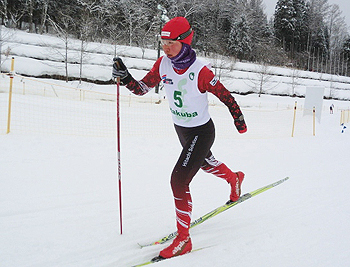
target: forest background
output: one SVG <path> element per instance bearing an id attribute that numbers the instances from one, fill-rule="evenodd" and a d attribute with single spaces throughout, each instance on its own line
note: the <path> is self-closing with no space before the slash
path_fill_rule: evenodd
<path id="1" fill-rule="evenodd" d="M 275 9 L 274 15 L 268 19 L 265 10 L 263 0 L 192 0 L 186 1 L 174 0 L 12 0 L 0 0 L 0 9 L 1 23 L 7 27 L 15 28 L 38 34 L 53 34 L 66 41 L 67 48 L 69 37 L 78 38 L 81 42 L 81 48 L 82 52 L 89 42 L 99 42 L 120 45 L 138 46 L 143 49 L 147 48 L 160 50 L 159 33 L 162 26 L 170 18 L 177 16 L 184 16 L 189 20 L 195 32 L 193 46 L 200 55 L 215 57 L 227 57 L 229 60 L 251 62 L 269 65 L 293 67 L 299 69 L 339 75 L 350 76 L 350 38 L 345 19 L 338 5 L 334 4 L 329 4 L 327 0 L 278 0 Z M 6 40 L 6 36 L 2 36 L 0 31 L 0 48 Z M 62 61 L 68 62 L 68 55 L 62 55 Z M 0 54 L 10 54 L 10 51 L 0 51 Z"/>

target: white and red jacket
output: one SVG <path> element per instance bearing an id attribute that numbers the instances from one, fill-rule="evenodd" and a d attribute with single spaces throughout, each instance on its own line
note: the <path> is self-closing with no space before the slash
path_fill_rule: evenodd
<path id="1" fill-rule="evenodd" d="M 247 128 L 241 111 L 233 96 L 231 94 L 208 67 L 198 59 L 188 68 L 183 70 L 177 70 L 172 67 L 170 59 L 163 55 L 156 61 L 152 68 L 140 82 L 132 78 L 126 86 L 130 91 L 137 95 L 144 95 L 162 81 L 169 101 L 170 110 L 173 116 L 174 123 L 181 126 L 192 127 L 205 124 L 210 118 L 208 111 L 207 91 L 218 97 L 228 108 L 234 120 L 235 126 L 240 133 L 246 132 Z"/>
<path id="2" fill-rule="evenodd" d="M 171 61 L 168 57 L 163 57 L 159 67 L 159 73 L 163 83 L 169 104 L 170 111 L 171 111 L 174 124 L 185 127 L 194 127 L 202 125 L 209 121 L 210 117 L 208 110 L 208 101 L 207 92 L 201 92 L 198 87 L 198 80 L 199 74 L 204 65 L 201 61 L 197 60 L 182 74 L 178 74 L 173 67 Z"/>

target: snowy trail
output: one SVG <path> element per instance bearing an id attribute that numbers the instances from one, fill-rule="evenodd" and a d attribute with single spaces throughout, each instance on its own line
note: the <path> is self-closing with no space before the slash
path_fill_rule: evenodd
<path id="1" fill-rule="evenodd" d="M 139 250 L 137 243 L 150 241 L 175 229 L 172 198 L 169 183 L 169 175 L 180 148 L 177 139 L 124 137 L 122 145 L 122 157 L 124 220 L 124 235 L 119 235 L 117 175 L 115 160 L 115 141 L 111 138 L 91 138 L 10 134 L 0 136 L 1 160 L 1 176 L 0 203 L 1 207 L 0 234 L 1 266 L 130 266 L 156 255 L 162 246 L 156 246 Z M 205 250 L 157 264 L 159 266 L 214 266 L 231 266 L 232 262 L 242 265 L 271 266 L 345 266 L 349 259 L 350 231 L 348 225 L 350 210 L 348 195 L 350 187 L 348 161 L 350 152 L 349 133 L 339 134 L 339 128 L 333 129 L 329 127 L 337 117 L 326 115 L 319 127 L 320 135 L 273 139 L 220 139 L 215 142 L 213 152 L 234 169 L 238 168 L 247 171 L 242 191 L 250 191 L 287 175 L 291 178 L 284 184 L 238 206 L 191 230 L 194 247 L 214 246 Z M 229 191 L 226 183 L 200 171 L 191 185 L 194 204 L 193 219 L 226 202 Z"/>

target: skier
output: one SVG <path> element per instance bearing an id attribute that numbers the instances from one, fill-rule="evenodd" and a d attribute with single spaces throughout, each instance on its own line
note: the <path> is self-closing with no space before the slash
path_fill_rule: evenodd
<path id="1" fill-rule="evenodd" d="M 241 185 L 245 175 L 242 171 L 233 172 L 223 163 L 217 160 L 210 150 L 215 138 L 215 128 L 208 111 L 207 92 L 213 93 L 227 106 L 233 118 L 236 127 L 239 133 L 245 133 L 247 129 L 243 115 L 234 98 L 213 73 L 204 63 L 196 58 L 196 52 L 190 47 L 194 33 L 187 19 L 183 17 L 175 17 L 165 24 L 161 31 L 161 42 L 165 55 L 159 58 L 142 80 L 138 81 L 134 79 L 125 66 L 121 58 L 114 58 L 112 77 L 120 77 L 121 85 L 125 85 L 131 92 L 137 95 L 144 95 L 162 81 L 167 95 L 176 133 L 183 148 L 171 175 L 171 186 L 175 203 L 177 235 L 172 244 L 161 251 L 159 255 L 162 258 L 168 258 L 188 253 L 193 249 L 189 231 L 191 220 L 192 203 L 189 185 L 194 176 L 200 168 L 206 172 L 211 173 L 227 181 L 231 187 L 230 201 L 237 201 L 241 193 Z"/>

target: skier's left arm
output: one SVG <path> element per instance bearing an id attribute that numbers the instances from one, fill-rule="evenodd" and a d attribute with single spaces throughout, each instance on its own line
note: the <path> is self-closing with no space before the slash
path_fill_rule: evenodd
<path id="1" fill-rule="evenodd" d="M 235 99 L 231 94 L 219 80 L 209 68 L 205 67 L 199 72 L 198 87 L 202 93 L 207 91 L 212 93 L 220 99 L 220 101 L 224 103 L 228 108 L 234 120 L 234 123 L 239 133 L 244 133 L 248 130 L 241 110 Z"/>

